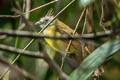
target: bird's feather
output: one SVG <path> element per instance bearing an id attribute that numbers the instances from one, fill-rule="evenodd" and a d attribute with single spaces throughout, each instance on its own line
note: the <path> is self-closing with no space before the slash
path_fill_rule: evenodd
<path id="1" fill-rule="evenodd" d="M 59 31 L 60 33 L 61 31 L 61 35 L 62 34 L 65 35 L 63 34 L 68 35 L 72 35 L 74 31 L 73 29 L 72 29 L 68 26 L 59 20 L 57 18 L 57 24 L 56 25 Z M 71 46 L 77 50 L 77 52 L 81 53 L 81 45 L 82 45 L 81 41 L 77 40 L 73 40 L 72 43 L 72 45 Z M 68 45 L 69 41 L 69 40 L 65 40 L 65 41 Z M 78 33 L 74 34 L 77 36 L 78 36 Z"/>

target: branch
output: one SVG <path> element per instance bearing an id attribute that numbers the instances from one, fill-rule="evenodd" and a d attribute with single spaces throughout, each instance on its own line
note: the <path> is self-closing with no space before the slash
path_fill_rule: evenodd
<path id="1" fill-rule="evenodd" d="M 17 49 L 13 47 L 8 46 L 0 44 L 0 50 L 11 52 L 13 54 L 22 54 L 20 55 L 34 58 L 43 58 L 45 56 L 42 54 L 45 54 L 41 52 L 41 54 L 38 52 L 26 51 L 28 50 L 23 51 L 22 49 Z M 80 65 L 69 57 L 67 56 L 66 56 L 65 61 L 71 65 L 73 67 L 78 67 Z M 59 56 L 64 57 L 65 55 L 60 53 L 59 54 L 58 52 Z"/>
<path id="2" fill-rule="evenodd" d="M 28 80 L 35 80 L 33 76 L 24 71 L 19 68 L 14 66 L 15 65 L 12 65 L 5 59 L 1 57 L 0 58 L 0 62 L 5 65 L 9 67 L 14 70 L 22 76 L 23 76 Z"/>
<path id="3" fill-rule="evenodd" d="M 19 54 L 30 57 L 35 58 L 41 58 L 45 57 L 41 54 L 38 53 L 40 52 L 36 52 L 26 51 L 28 50 L 24 51 L 22 49 L 18 49 L 8 46 L 7 46 L 0 44 L 0 50 L 6 51 L 10 52 L 14 54 Z"/>
<path id="4" fill-rule="evenodd" d="M 87 40 L 100 38 L 105 37 L 110 37 L 119 33 L 120 33 L 119 31 L 120 31 L 119 29 L 118 31 L 113 33 L 113 32 L 109 30 L 101 32 L 96 32 L 95 34 L 93 33 L 88 34 L 84 34 L 77 36 L 72 36 L 64 35 L 59 37 L 55 36 L 49 36 L 41 34 L 39 34 L 36 32 L 21 31 L 16 31 L 6 30 L 0 30 L 0 35 L 3 35 L 15 37 L 19 36 L 20 37 L 34 38 L 36 39 L 41 38 L 46 38 L 57 39 L 68 40 L 73 39 L 74 40 L 83 39 Z"/>

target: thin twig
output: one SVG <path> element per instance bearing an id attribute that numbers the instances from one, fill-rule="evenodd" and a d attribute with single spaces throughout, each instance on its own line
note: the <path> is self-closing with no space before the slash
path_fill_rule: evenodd
<path id="1" fill-rule="evenodd" d="M 25 18 L 28 19 L 29 19 L 30 15 L 30 11 L 29 13 L 31 6 L 31 0 L 25 0 L 26 10 L 25 8 L 25 12 L 24 15 L 25 13 Z"/>
<path id="2" fill-rule="evenodd" d="M 85 42 L 81 43 L 82 53 L 83 60 L 84 59 L 86 55 L 85 52 L 85 43 L 83 43 Z M 83 35 L 85 31 L 86 27 L 86 23 L 87 17 L 85 13 L 85 18 L 82 30 L 81 35 Z M 87 11 L 87 8 L 86 9 Z"/>
<path id="3" fill-rule="evenodd" d="M 61 71 L 64 65 L 64 60 L 69 51 L 70 47 L 71 47 L 72 41 L 73 40 L 72 38 L 69 42 L 68 46 L 67 46 L 65 55 L 62 59 L 61 67 Z M 86 9 L 84 9 L 81 15 L 80 16 L 80 17 L 77 23 L 73 33 L 72 35 L 74 36 L 75 35 L 78 28 L 80 22 L 83 16 Z"/>
<path id="4" fill-rule="evenodd" d="M 20 14 L 24 23 L 20 25 L 23 25 L 23 27 L 22 28 L 19 28 L 19 30 L 23 29 L 25 25 L 28 26 L 28 28 L 35 29 L 33 28 L 34 25 L 24 15 L 20 10 L 14 8 L 12 10 L 18 14 Z M 25 24 L 24 24 L 25 23 Z"/>
<path id="5" fill-rule="evenodd" d="M 26 14 L 34 11 L 44 7 L 54 3 L 58 1 L 59 0 L 56 0 L 49 2 L 40 6 L 29 11 L 23 14 Z M 0 15 L 0 17 L 9 18 L 16 18 L 22 16 L 20 15 Z"/>
<path id="6" fill-rule="evenodd" d="M 30 11 L 30 7 L 31 7 L 31 0 L 24 0 L 23 11 L 21 12 L 21 11 L 18 11 L 19 13 L 18 14 L 20 15 L 20 14 L 22 14 L 20 19 L 21 22 L 23 21 L 23 23 L 19 23 L 19 27 L 18 27 L 18 30 L 23 30 L 27 26 L 31 28 L 32 24 L 31 25 L 29 25 L 30 23 L 28 19 L 29 19 L 30 16 L 30 12 L 27 11 Z M 24 19 L 21 21 L 21 19 Z M 16 10 L 17 8 L 15 8 Z M 22 12 L 24 12 L 24 13 L 22 13 Z M 28 25 L 27 25 L 28 22 Z M 33 29 L 33 26 L 32 29 Z M 19 10 L 21 10 L 19 9 Z M 25 13 L 25 15 L 24 14 Z M 26 24 L 26 26 L 25 25 Z M 25 12 L 24 11 L 25 11 Z"/>

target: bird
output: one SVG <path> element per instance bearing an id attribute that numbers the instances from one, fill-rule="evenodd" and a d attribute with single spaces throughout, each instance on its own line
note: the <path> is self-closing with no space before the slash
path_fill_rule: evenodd
<path id="1" fill-rule="evenodd" d="M 43 32 L 44 35 L 52 36 L 56 36 L 59 37 L 63 35 L 66 35 L 71 36 L 73 34 L 74 30 L 67 25 L 63 23 L 63 22 L 58 19 L 55 19 Z M 68 54 L 69 55 L 73 57 L 75 61 L 80 62 L 83 60 L 82 53 L 82 42 L 79 40 L 73 40 L 70 47 Z M 56 39 L 58 40 L 45 38 L 44 39 L 48 44 L 50 46 L 56 51 L 62 53 L 62 54 L 66 53 L 66 49 L 68 45 L 70 40 L 62 40 L 58 39 L 60 40 Z M 40 20 L 35 23 L 35 25 L 39 25 L 42 29 L 43 28 L 52 20 L 53 20 L 54 16 L 47 15 L 41 18 L 40 19 Z M 78 36 L 78 33 L 76 33 L 75 36 Z"/>

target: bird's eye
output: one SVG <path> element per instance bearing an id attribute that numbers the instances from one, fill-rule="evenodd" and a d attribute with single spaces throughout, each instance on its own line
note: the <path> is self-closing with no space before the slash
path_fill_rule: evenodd
<path id="1" fill-rule="evenodd" d="M 48 22 L 48 19 L 45 19 L 46 22 Z"/>

